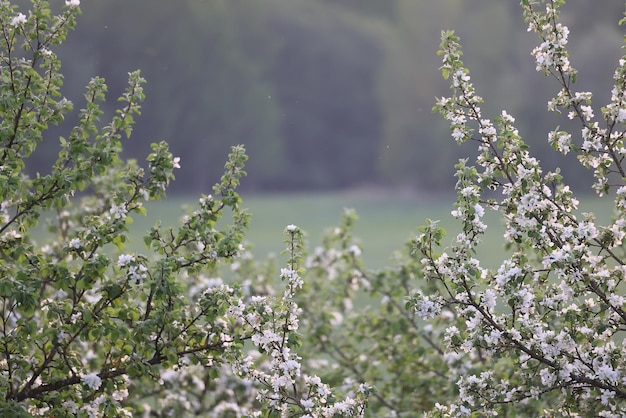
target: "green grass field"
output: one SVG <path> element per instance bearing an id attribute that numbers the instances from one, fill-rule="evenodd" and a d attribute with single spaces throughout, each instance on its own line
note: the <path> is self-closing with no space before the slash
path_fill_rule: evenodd
<path id="1" fill-rule="evenodd" d="M 405 242 L 416 235 L 418 227 L 426 223 L 426 219 L 438 220 L 447 233 L 444 243 L 451 244 L 460 227 L 458 222 L 450 216 L 454 198 L 422 199 L 418 197 L 392 196 L 375 193 L 351 193 L 331 193 L 243 196 L 243 206 L 249 209 L 252 219 L 247 241 L 253 245 L 252 251 L 256 258 L 262 259 L 271 254 L 277 256 L 284 248 L 284 228 L 289 224 L 296 224 L 306 232 L 309 248 L 320 243 L 323 232 L 338 224 L 344 207 L 354 209 L 360 217 L 355 228 L 355 234 L 363 250 L 363 258 L 368 268 L 382 268 L 393 263 L 392 254 L 402 249 Z M 132 249 L 143 252 L 142 236 L 158 219 L 165 225 L 176 225 L 183 213 L 182 206 L 196 204 L 196 198 L 175 197 L 149 204 L 147 217 L 135 216 L 132 228 Z M 498 266 L 504 255 L 501 220 L 495 214 L 488 211 L 485 218 L 488 228 L 478 254 L 484 264 L 489 267 Z M 597 213 L 599 219 L 608 219 L 610 208 L 606 202 L 591 198 L 581 202 L 582 210 Z"/>
<path id="2" fill-rule="evenodd" d="M 446 200 L 442 199 L 427 203 L 411 197 L 389 197 L 355 193 L 317 193 L 313 194 L 263 195 L 243 196 L 243 206 L 247 208 L 252 216 L 251 225 L 246 241 L 252 245 L 252 251 L 256 258 L 264 258 L 270 255 L 278 256 L 285 246 L 283 231 L 288 224 L 296 224 L 305 231 L 309 248 L 320 243 L 324 232 L 339 224 L 344 208 L 354 209 L 359 217 L 354 234 L 362 248 L 364 260 L 369 268 L 382 268 L 391 262 L 393 252 L 402 249 L 404 242 L 416 235 L 418 226 L 424 224 L 426 219 L 442 219 L 444 227 L 451 225 L 452 198 Z M 184 211 L 182 206 L 195 204 L 195 198 L 177 197 L 147 204 L 147 217 L 134 215 L 134 222 L 131 226 L 131 240 L 133 249 L 141 251 L 142 235 L 159 219 L 163 225 L 177 225 Z"/>
<path id="3" fill-rule="evenodd" d="M 249 239 L 256 246 L 255 254 L 266 255 L 270 252 L 280 252 L 284 247 L 283 231 L 285 226 L 291 223 L 296 224 L 307 232 L 309 244 L 319 244 L 325 231 L 339 224 L 344 209 L 354 209 L 359 217 L 354 234 L 363 250 L 363 257 L 368 267 L 379 268 L 389 264 L 393 252 L 402 249 L 403 243 L 415 235 L 419 226 L 425 223 L 427 218 L 436 219 L 444 218 L 449 223 L 452 219 L 450 215 L 452 200 L 425 203 L 415 198 L 405 197 L 390 197 L 362 194 L 337 194 L 254 197 L 247 200 L 252 216 L 252 223 Z"/>

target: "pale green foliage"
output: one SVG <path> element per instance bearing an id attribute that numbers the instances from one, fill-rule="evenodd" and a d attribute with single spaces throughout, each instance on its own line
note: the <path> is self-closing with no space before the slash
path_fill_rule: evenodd
<path id="1" fill-rule="evenodd" d="M 539 35 L 541 45 L 532 52 L 539 72 L 555 77 L 562 90 L 548 104 L 548 110 L 561 112 L 580 123 L 579 135 L 558 128 L 546 136 L 557 152 L 577 154 L 582 165 L 590 169 L 596 180 L 594 187 L 599 196 L 614 203 L 614 218 L 608 225 L 600 225 L 591 214 L 580 214 L 576 197 L 557 172 L 545 172 L 515 127 L 515 119 L 504 111 L 492 121 L 481 114 L 482 97 L 478 96 L 461 58 L 460 40 L 451 30 L 441 33 L 442 76 L 451 81 L 452 97 L 439 99 L 435 110 L 451 123 L 451 136 L 458 142 L 475 141 L 480 149 L 476 161 L 461 160 L 457 166 L 457 201 L 452 213 L 461 223 L 460 234 L 444 240 L 445 232 L 433 222 L 423 227 L 395 268 L 375 273 L 364 272 L 349 231 L 354 218 L 347 213 L 342 226 L 329 233 L 325 246 L 310 257 L 309 274 L 315 275 L 304 283 L 315 301 L 301 318 L 311 344 L 327 356 L 321 363 L 328 378 L 338 383 L 360 378 L 376 386 L 367 411 L 368 416 L 413 416 L 428 411 L 429 416 L 621 416 L 624 412 L 626 362 L 622 333 L 626 325 L 624 311 L 624 225 L 624 131 L 626 123 L 624 70 L 626 59 L 619 60 L 609 103 L 593 113 L 591 93 L 574 90 L 576 73 L 566 49 L 568 29 L 559 22 L 558 9 L 564 2 L 521 2 L 530 28 Z M 487 225 L 482 221 L 487 209 L 499 212 L 507 230 L 502 240 L 510 255 L 495 269 L 486 269 L 476 254 Z"/>
<path id="2" fill-rule="evenodd" d="M 29 11 L 19 11 L 7 1 L 0 1 L 0 142 L 0 394 L 0 416 L 135 416 L 143 412 L 152 416 L 195 414 L 271 416 L 280 413 L 301 416 L 314 411 L 316 416 L 361 416 L 367 396 L 367 387 L 343 399 L 319 378 L 300 373 L 297 330 L 299 309 L 293 298 L 300 285 L 297 248 L 301 247 L 301 234 L 289 228 L 290 279 L 282 299 L 248 294 L 238 285 L 226 285 L 216 275 L 234 260 L 246 257 L 242 242 L 249 220 L 237 191 L 247 157 L 242 146 L 233 147 L 212 195 L 203 195 L 175 229 L 155 225 L 145 235 L 146 253 L 128 253 L 128 228 L 133 216 L 145 213 L 144 202 L 162 198 L 179 164 L 164 142 L 152 144 L 145 171 L 134 161 L 121 160 L 122 141 L 131 134 L 135 116 L 139 114 L 144 82 L 138 71 L 129 73 L 128 86 L 119 99 L 120 107 L 108 123 L 100 122 L 107 88 L 103 79 L 95 77 L 88 84 L 75 126 L 59 141 L 57 161 L 49 171 L 31 179 L 24 174 L 30 156 L 42 141 L 57 141 L 47 135 L 48 124 L 61 124 L 74 105 L 62 97 L 62 75 L 54 47 L 62 42 L 80 12 L 78 0 L 67 1 L 55 14 L 46 1 L 33 0 Z M 280 344 L 258 342 L 268 333 L 281 336 Z M 259 347 L 256 355 L 243 344 L 250 340 Z M 264 355 L 272 357 L 271 364 L 252 361 Z M 41 220 L 45 223 L 45 232 L 32 233 Z"/>
<path id="3" fill-rule="evenodd" d="M 100 121 L 106 90 L 104 80 L 94 77 L 87 87 L 76 125 L 60 141 L 57 161 L 49 172 L 30 179 L 23 174 L 29 157 L 46 137 L 48 124 L 61 124 L 74 105 L 62 98 L 60 64 L 52 48 L 62 42 L 80 10 L 77 0 L 69 1 L 54 15 L 45 1 L 33 0 L 28 15 L 0 0 L 0 142 L 0 413 L 4 416 L 184 416 L 345 417 L 482 416 L 613 416 L 625 413 L 626 358 L 622 342 L 626 321 L 623 277 L 626 271 L 626 188 L 624 178 L 626 107 L 626 58 L 619 61 L 609 103 L 594 112 L 591 92 L 574 91 L 576 72 L 566 51 L 568 31 L 559 21 L 560 1 L 522 2 L 525 18 L 542 43 L 532 52 L 539 72 L 556 77 L 561 89 L 547 107 L 581 123 L 580 137 L 557 127 L 547 139 L 559 153 L 576 153 L 582 165 L 592 170 L 598 195 L 615 203 L 615 217 L 609 225 L 599 225 L 591 214 L 578 214 L 578 201 L 557 172 L 544 172 L 515 127 L 515 119 L 505 111 L 492 120 L 482 116 L 480 98 L 463 63 L 459 38 L 452 32 L 441 33 L 442 75 L 451 81 L 451 97 L 438 99 L 435 109 L 449 121 L 456 142 L 477 141 L 479 154 L 475 162 L 461 160 L 457 166 L 457 200 L 452 214 L 460 220 L 461 230 L 446 249 L 445 231 L 430 221 L 395 259 L 395 266 L 374 273 L 365 270 L 359 244 L 352 236 L 356 213 L 346 210 L 339 226 L 329 231 L 322 245 L 307 255 L 304 232 L 294 225 L 285 227 L 288 261 L 278 274 L 272 263 L 257 264 L 242 244 L 249 219 L 237 191 L 247 157 L 242 146 L 232 147 L 221 180 L 172 229 L 156 225 L 144 234 L 145 253 L 128 253 L 128 223 L 145 211 L 144 202 L 162 198 L 179 162 L 164 143 L 153 144 L 145 170 L 119 157 L 124 137 L 129 136 L 143 96 L 140 72 L 129 73 L 129 85 L 120 98 L 120 108 L 107 124 Z M 506 228 L 503 240 L 510 256 L 496 269 L 485 268 L 475 254 L 486 228 L 483 217 L 488 209 L 500 212 Z M 221 280 L 226 266 L 230 266 L 231 282 Z M 47 232 L 32 233 L 42 220 Z"/>
<path id="4" fill-rule="evenodd" d="M 46 127 L 51 123 L 60 123 L 73 105 L 61 97 L 60 63 L 51 48 L 61 42 L 74 23 L 78 8 L 66 7 L 54 17 L 46 2 L 34 1 L 26 20 L 14 26 L 15 7 L 6 2 L 0 3 L 3 29 L 1 84 L 2 155 L 1 174 L 2 227 L 0 292 L 2 311 L 2 407 L 35 414 L 50 409 L 55 417 L 77 409 L 86 413 L 93 409 L 109 416 L 124 413 L 119 404 L 126 396 L 128 377 L 152 376 L 161 367 L 177 365 L 183 353 L 214 352 L 227 356 L 221 341 L 207 332 L 207 324 L 225 308 L 220 308 L 214 296 L 204 298 L 189 312 L 185 288 L 178 280 L 179 275 L 232 258 L 237 252 L 247 220 L 235 191 L 245 158 L 242 148 L 234 148 L 222 182 L 216 188 L 217 198 L 188 219 L 178 231 L 163 231 L 157 226 L 151 231 L 149 245 L 163 257 L 153 260 L 141 255 L 122 255 L 116 264 L 112 244 L 123 250 L 130 216 L 143 212 L 143 201 L 162 197 L 177 164 L 164 143 L 153 145 L 146 173 L 133 162 L 124 162 L 119 158 L 122 136 L 131 134 L 134 115 L 139 114 L 143 80 L 138 72 L 129 73 L 129 86 L 119 100 L 123 104 L 108 124 L 99 123 L 106 87 L 103 80 L 96 77 L 88 84 L 76 126 L 60 142 L 58 158 L 50 173 L 32 179 L 22 175 L 26 159 L 45 138 Z M 43 214 L 57 213 L 46 227 L 54 240 L 35 243 L 30 233 Z M 227 206 L 235 216 L 235 225 L 219 231 L 213 227 Z M 82 376 L 96 373 L 102 384 L 86 385 Z M 190 245 L 205 242 L 205 252 L 189 251 Z M 194 363 L 206 363 L 211 356 L 195 357 Z"/>

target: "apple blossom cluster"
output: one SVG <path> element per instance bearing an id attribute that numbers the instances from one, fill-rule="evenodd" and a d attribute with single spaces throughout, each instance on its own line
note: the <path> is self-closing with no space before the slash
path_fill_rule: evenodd
<path id="1" fill-rule="evenodd" d="M 431 416 L 469 416 L 475 412 L 495 416 L 507 404 L 523 405 L 540 397 L 554 397 L 550 406 L 535 412 L 545 416 L 621 416 L 626 414 L 626 353 L 619 334 L 626 324 L 626 316 L 623 279 L 626 273 L 623 242 L 624 212 L 623 159 L 624 59 L 620 60 L 610 104 L 601 110 L 607 124 L 604 129 L 596 122 L 589 92 L 573 92 L 571 88 L 576 71 L 570 64 L 566 48 L 569 30 L 558 21 L 558 2 L 548 0 L 545 12 L 535 10 L 536 2 L 522 1 L 529 28 L 538 34 L 543 43 L 533 51 L 538 71 L 556 76 L 563 88 L 547 105 L 550 110 L 564 109 L 581 124 L 580 145 L 574 145 L 573 134 L 556 130 L 547 135 L 549 142 L 562 153 L 577 151 L 582 165 L 593 169 L 596 180 L 594 188 L 601 196 L 615 190 L 616 218 L 603 227 L 590 215 L 578 214 L 578 201 L 557 173 L 543 172 L 538 160 L 531 156 L 514 125 L 515 119 L 504 111 L 494 122 L 483 117 L 468 72 L 463 66 L 458 39 L 451 31 L 442 34 L 443 76 L 452 75 L 452 97 L 439 99 L 436 108 L 450 123 L 453 138 L 458 141 L 472 138 L 478 142 L 479 155 L 475 167 L 462 160 L 457 166 L 457 203 L 452 215 L 462 221 L 462 232 L 448 250 L 438 253 L 442 235 L 433 225 L 415 240 L 415 251 L 421 255 L 425 277 L 439 284 L 437 296 L 418 293 L 409 301 L 416 314 L 425 319 L 451 308 L 461 321 L 446 330 L 447 351 L 467 354 L 477 370 L 458 379 L 458 402 L 436 405 Z M 494 270 L 483 267 L 473 254 L 486 227 L 480 220 L 484 212 L 483 206 L 499 212 L 504 220 L 506 242 L 512 254 Z M 486 370 L 477 366 L 477 357 L 491 366 Z M 468 125 L 469 121 L 475 124 L 478 135 Z"/>
<path id="2" fill-rule="evenodd" d="M 544 42 L 533 51 L 537 64 L 537 70 L 555 76 L 560 82 L 562 87 L 556 96 L 548 102 L 548 110 L 559 112 L 566 110 L 569 119 L 578 119 L 581 123 L 581 144 L 574 147 L 570 133 L 563 131 L 554 131 L 549 134 L 548 140 L 555 149 L 564 154 L 569 153 L 572 148 L 581 149 L 578 158 L 585 167 L 593 169 L 595 180 L 594 188 L 599 195 L 607 194 L 614 177 L 623 178 L 625 173 L 622 165 L 626 149 L 624 145 L 624 123 L 626 119 L 626 112 L 624 108 L 624 96 L 626 89 L 625 69 L 626 63 L 622 57 L 613 76 L 615 83 L 611 91 L 611 102 L 600 109 L 605 123 L 603 127 L 599 121 L 594 121 L 595 114 L 591 105 L 592 93 L 575 91 L 572 85 L 576 76 L 576 70 L 570 65 L 566 48 L 568 31 L 558 20 L 558 5 L 553 2 L 549 2 L 544 13 L 534 11 L 532 2 L 526 2 L 525 14 L 529 24 L 529 30 L 535 31 Z"/>
<path id="3" fill-rule="evenodd" d="M 362 417 L 370 390 L 367 385 L 361 384 L 353 394 L 349 394 L 342 400 L 337 399 L 330 387 L 317 376 L 304 373 L 302 369 L 302 359 L 293 349 L 298 340 L 299 316 L 301 310 L 294 298 L 298 290 L 303 287 L 302 270 L 297 266 L 301 262 L 303 233 L 296 225 L 288 225 L 285 230 L 288 245 L 287 252 L 290 257 L 287 267 L 282 269 L 280 275 L 282 280 L 286 281 L 286 290 L 280 299 L 271 304 L 271 300 L 264 297 L 255 297 L 251 299 L 250 309 L 242 317 L 251 330 L 251 340 L 258 351 L 250 353 L 234 366 L 236 373 L 244 379 L 263 387 L 258 391 L 257 399 L 282 416 L 290 416 L 295 413 L 305 418 L 342 416 L 347 417 Z M 265 355 L 267 360 L 258 364 Z"/>
<path id="4" fill-rule="evenodd" d="M 536 70 L 549 75 L 554 69 L 558 69 L 562 75 L 575 76 L 576 70 L 571 67 L 568 54 L 566 48 L 568 41 L 569 29 L 559 22 L 558 5 L 551 1 L 546 4 L 546 9 L 544 14 L 534 12 L 530 3 L 525 10 L 525 15 L 529 24 L 528 31 L 532 31 L 538 34 L 543 42 L 531 52 L 536 62 Z"/>
<path id="5" fill-rule="evenodd" d="M 259 409 L 259 405 L 255 403 L 255 390 L 251 385 L 247 384 L 233 374 L 229 366 L 225 365 L 218 366 L 219 374 L 215 379 L 208 376 L 206 368 L 198 364 L 191 364 L 188 358 L 182 362 L 182 367 L 171 369 L 162 369 L 159 374 L 160 376 L 159 383 L 164 390 L 163 396 L 159 397 L 156 404 L 147 401 L 140 404 L 141 415 L 136 415 L 148 418 L 152 416 L 175 416 L 198 415 L 217 418 L 231 414 L 238 416 L 252 416 L 253 412 Z"/>
<path id="6" fill-rule="evenodd" d="M 12 18 L 11 23 L 12 26 L 19 26 L 24 24 L 27 20 L 26 16 L 22 13 L 18 13 L 17 15 Z"/>
<path id="7" fill-rule="evenodd" d="M 310 367 L 325 381 L 334 382 L 334 388 L 354 387 L 355 382 L 367 382 L 373 385 L 365 413 L 366 417 L 410 417 L 434 407 L 434 401 L 453 398 L 456 392 L 455 382 L 474 365 L 468 358 L 451 352 L 445 354 L 442 349 L 445 327 L 452 328 L 456 322 L 450 310 L 445 308 L 426 323 L 417 318 L 405 299 L 414 293 L 414 286 L 420 286 L 423 295 L 431 295 L 431 288 L 420 280 L 421 270 L 412 254 L 399 253 L 394 255 L 394 265 L 378 271 L 366 271 L 363 259 L 354 255 L 362 251 L 359 242 L 352 234 L 357 216 L 353 210 L 345 210 L 338 226 L 327 230 L 320 245 L 315 248 L 306 260 L 306 273 L 304 287 L 296 294 L 304 309 L 300 317 L 303 345 L 317 355 L 302 364 L 303 369 Z M 436 301 L 429 300 L 423 308 L 440 307 Z"/>

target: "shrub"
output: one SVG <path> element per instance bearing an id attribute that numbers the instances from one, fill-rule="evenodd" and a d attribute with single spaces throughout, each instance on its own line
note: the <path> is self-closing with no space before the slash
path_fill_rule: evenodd
<path id="1" fill-rule="evenodd" d="M 538 71 L 555 78 L 561 88 L 547 108 L 580 123 L 580 137 L 558 128 L 547 135 L 556 152 L 573 155 L 593 173 L 598 199 L 611 199 L 615 210 L 611 223 L 601 226 L 592 214 L 580 213 L 576 197 L 557 172 L 544 172 L 515 127 L 515 119 L 505 111 L 492 120 L 481 114 L 481 101 L 461 60 L 460 40 L 450 30 L 441 34 L 442 75 L 451 80 L 452 96 L 438 99 L 434 109 L 450 122 L 455 141 L 478 143 L 477 161 L 461 160 L 457 166 L 457 199 L 453 213 L 462 227 L 449 248 L 442 248 L 445 232 L 434 221 L 424 225 L 391 267 L 373 273 L 364 268 L 360 248 L 351 231 L 357 214 L 347 210 L 340 225 L 328 232 L 322 245 L 307 255 L 303 231 L 293 224 L 285 227 L 287 263 L 278 273 L 272 264 L 254 261 L 242 242 L 250 219 L 236 190 L 244 174 L 245 148 L 233 147 L 212 195 L 202 195 L 176 228 L 156 225 L 144 234 L 145 254 L 128 251 L 128 227 L 133 217 L 145 212 L 144 202 L 162 198 L 180 163 L 164 142 L 153 145 L 144 171 L 136 161 L 120 159 L 121 143 L 130 135 L 143 98 L 141 73 L 132 71 L 118 111 L 107 124 L 99 121 L 107 87 L 101 77 L 90 80 L 76 124 L 59 141 L 57 161 L 49 171 L 30 178 L 23 173 L 39 143 L 53 140 L 46 135 L 49 124 L 61 124 L 74 106 L 62 96 L 62 74 L 54 48 L 62 43 L 80 11 L 79 0 L 69 0 L 55 13 L 45 1 L 33 0 L 27 15 L 7 1 L 1 1 L 0 96 L 0 332 L 0 410 L 4 416 L 169 416 L 173 415 L 319 417 L 352 416 L 522 416 L 620 416 L 626 414 L 626 364 L 622 333 L 626 328 L 624 285 L 626 206 L 624 126 L 626 122 L 626 56 L 619 61 L 609 104 L 593 109 L 591 92 L 575 91 L 576 72 L 567 54 L 568 29 L 558 21 L 562 1 L 522 1 L 525 18 L 542 43 L 533 51 Z M 475 254 L 487 227 L 483 220 L 486 209 L 499 212 L 506 227 L 503 242 L 509 254 L 496 269 L 485 268 Z M 224 282 L 225 267 L 230 267 L 231 281 Z"/>
<path id="2" fill-rule="evenodd" d="M 179 164 L 164 142 L 153 144 L 145 170 L 135 162 L 120 159 L 123 138 L 131 135 L 134 118 L 140 111 L 143 80 L 138 71 L 129 74 L 129 85 L 118 101 L 122 104 L 108 123 L 100 123 L 101 107 L 107 89 L 104 80 L 95 76 L 87 86 L 77 122 L 59 142 L 58 158 L 48 172 L 29 178 L 24 173 L 30 156 L 42 141 L 54 141 L 46 134 L 49 124 L 60 124 L 73 109 L 73 104 L 62 97 L 60 62 L 54 51 L 74 26 L 81 1 L 69 0 L 55 13 L 45 1 L 33 0 L 26 14 L 7 1 L 0 1 L 0 26 L 3 34 L 0 49 L 0 212 L 0 410 L 3 416 L 168 416 L 186 414 L 238 415 L 361 416 L 368 388 L 362 386 L 343 399 L 317 376 L 301 372 L 298 352 L 298 308 L 293 298 L 301 284 L 300 245 L 301 233 L 296 226 L 286 229 L 291 256 L 288 266 L 281 271 L 286 290 L 280 298 L 246 293 L 239 284 L 230 285 L 214 278 L 221 267 L 245 256 L 242 240 L 249 221 L 237 191 L 246 158 L 243 146 L 234 146 L 213 195 L 203 195 L 177 228 L 166 228 L 157 223 L 143 236 L 147 249 L 145 254 L 128 252 L 128 227 L 134 216 L 145 212 L 144 202 L 162 198 Z M 36 230 L 39 222 L 45 223 L 46 231 Z"/>

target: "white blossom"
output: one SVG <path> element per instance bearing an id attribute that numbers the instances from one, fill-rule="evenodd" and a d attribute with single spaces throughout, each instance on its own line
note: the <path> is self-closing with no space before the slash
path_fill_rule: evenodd
<path id="1" fill-rule="evenodd" d="M 123 267 L 128 265 L 135 261 L 135 257 L 133 255 L 129 254 L 122 254 L 118 257 L 117 266 L 119 267 Z"/>
<path id="2" fill-rule="evenodd" d="M 596 369 L 596 373 L 598 377 L 602 380 L 604 380 L 614 384 L 618 383 L 620 378 L 620 373 L 611 366 L 607 364 L 602 364 Z"/>
<path id="3" fill-rule="evenodd" d="M 18 13 L 18 15 L 14 16 L 11 21 L 11 25 L 14 26 L 19 26 L 25 24 L 27 20 L 26 16 L 22 13 Z"/>
<path id="4" fill-rule="evenodd" d="M 352 256 L 359 257 L 361 254 L 361 250 L 359 246 L 354 244 L 353 243 L 347 250 L 348 253 L 354 255 Z"/>
<path id="5" fill-rule="evenodd" d="M 586 121 L 590 121 L 594 116 L 593 109 L 589 106 L 583 106 L 585 105 L 581 106 L 581 110 L 582 114 Z"/>
<path id="6" fill-rule="evenodd" d="M 100 377 L 95 373 L 89 373 L 91 374 L 83 375 L 81 376 L 81 380 L 83 384 L 84 384 L 92 390 L 97 390 L 100 386 L 102 382 Z"/>
<path id="7" fill-rule="evenodd" d="M 496 305 L 496 296 L 495 292 L 491 289 L 487 289 L 484 294 L 484 296 L 483 303 L 484 301 L 486 307 L 490 310 L 494 309 Z"/>
<path id="8" fill-rule="evenodd" d="M 109 212 L 114 218 L 115 219 L 125 219 L 127 215 L 127 209 L 124 204 L 119 206 L 115 204 L 113 204 L 110 209 Z"/>
<path id="9" fill-rule="evenodd" d="M 435 302 L 431 300 L 429 296 L 420 295 L 420 297 L 417 302 L 415 306 L 415 311 L 417 315 L 423 319 L 431 318 L 437 315 L 441 311 L 441 307 Z"/>

